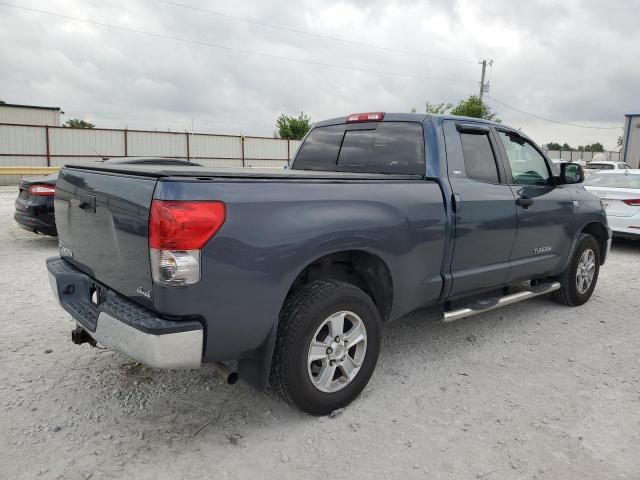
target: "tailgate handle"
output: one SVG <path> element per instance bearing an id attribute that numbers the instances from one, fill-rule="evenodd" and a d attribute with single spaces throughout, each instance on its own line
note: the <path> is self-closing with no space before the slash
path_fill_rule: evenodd
<path id="1" fill-rule="evenodd" d="M 88 212 L 96 213 L 96 197 L 92 195 L 85 194 L 81 194 L 80 199 L 79 208 Z"/>

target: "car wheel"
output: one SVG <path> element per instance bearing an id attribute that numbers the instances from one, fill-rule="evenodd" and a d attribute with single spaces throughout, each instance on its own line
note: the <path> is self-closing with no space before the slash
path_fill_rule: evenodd
<path id="1" fill-rule="evenodd" d="M 580 234 L 576 243 L 576 246 L 566 270 L 562 274 L 559 279 L 562 287 L 554 293 L 554 299 L 559 303 L 570 306 L 578 306 L 583 304 L 589 300 L 595 288 L 599 274 L 600 260 L 600 249 L 598 241 L 591 235 L 587 234 Z"/>
<path id="2" fill-rule="evenodd" d="M 270 373 L 270 384 L 284 400 L 313 415 L 325 415 L 352 402 L 366 386 L 375 368 L 380 347 L 381 323 L 379 314 L 371 298 L 362 290 L 348 283 L 330 280 L 313 281 L 289 294 L 281 313 Z"/>

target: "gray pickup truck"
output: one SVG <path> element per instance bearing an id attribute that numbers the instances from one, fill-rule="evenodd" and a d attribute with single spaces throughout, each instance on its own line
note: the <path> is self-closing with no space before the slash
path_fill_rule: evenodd
<path id="1" fill-rule="evenodd" d="M 113 162 L 67 165 L 61 170 L 54 198 L 61 256 L 47 260 L 51 286 L 62 307 L 74 317 L 73 342 L 107 346 L 152 367 L 176 369 L 211 363 L 231 381 L 240 378 L 258 389 L 271 385 L 282 397 L 310 414 L 325 414 L 350 403 L 363 390 L 373 373 L 380 349 L 382 325 L 424 306 L 438 307 L 447 322 L 548 293 L 565 305 L 578 306 L 590 299 L 610 246 L 611 235 L 600 201 L 578 185 L 584 178 L 579 164 L 554 165 L 532 141 L 515 129 L 474 118 L 409 114 L 366 113 L 315 123 L 288 169 L 214 169 L 196 165 L 147 160 L 132 164 Z"/>

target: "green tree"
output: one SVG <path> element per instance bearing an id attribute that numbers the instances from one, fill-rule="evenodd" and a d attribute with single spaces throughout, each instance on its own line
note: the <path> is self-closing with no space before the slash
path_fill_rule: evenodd
<path id="1" fill-rule="evenodd" d="M 546 146 L 547 149 L 550 150 L 561 150 L 562 148 L 562 147 L 559 143 L 555 142 L 549 142 Z"/>
<path id="2" fill-rule="evenodd" d="M 574 150 L 570 145 L 565 142 L 561 147 L 561 150 Z"/>
<path id="3" fill-rule="evenodd" d="M 279 116 L 276 122 L 276 125 L 278 129 L 279 136 L 284 139 L 301 140 L 309 130 L 311 126 L 311 122 L 310 117 L 306 116 L 302 111 L 298 117 L 290 116 L 283 114 Z"/>
<path id="4" fill-rule="evenodd" d="M 599 142 L 597 142 L 590 145 L 585 145 L 583 151 L 597 152 L 601 152 L 605 151 L 603 145 Z"/>
<path id="5" fill-rule="evenodd" d="M 448 103 L 432 104 L 426 101 L 426 114 L 434 114 L 438 115 L 441 114 L 445 114 L 450 111 L 453 107 L 453 103 Z"/>
<path id="6" fill-rule="evenodd" d="M 63 126 L 65 127 L 76 128 L 85 128 L 90 129 L 95 127 L 95 125 L 93 124 L 80 119 L 74 118 L 75 119 L 70 119 L 65 122 Z"/>
<path id="7" fill-rule="evenodd" d="M 621 136 L 619 136 L 617 140 L 617 148 L 620 149 L 622 148 L 623 142 L 623 137 Z"/>
<path id="8" fill-rule="evenodd" d="M 491 111 L 490 107 L 480 100 L 478 96 L 472 94 L 468 99 L 462 100 L 451 110 L 450 114 L 456 115 L 480 118 L 497 122 L 501 122 L 495 113 Z"/>

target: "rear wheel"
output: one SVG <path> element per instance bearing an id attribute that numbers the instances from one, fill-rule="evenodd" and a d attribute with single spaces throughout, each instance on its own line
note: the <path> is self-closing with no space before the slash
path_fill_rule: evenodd
<path id="1" fill-rule="evenodd" d="M 598 241 L 591 235 L 587 234 L 581 234 L 578 238 L 575 249 L 566 270 L 562 274 L 559 279 L 562 286 L 561 289 L 554 292 L 554 299 L 559 303 L 571 306 L 578 306 L 583 304 L 589 300 L 595 288 L 599 274 L 600 260 L 600 249 Z"/>
<path id="2" fill-rule="evenodd" d="M 380 316 L 371 298 L 360 289 L 348 283 L 330 280 L 313 282 L 300 288 L 289 295 L 281 313 L 269 382 L 282 398 L 308 413 L 316 415 L 323 415 L 349 404 L 359 395 L 369 381 L 376 364 L 380 346 Z"/>

